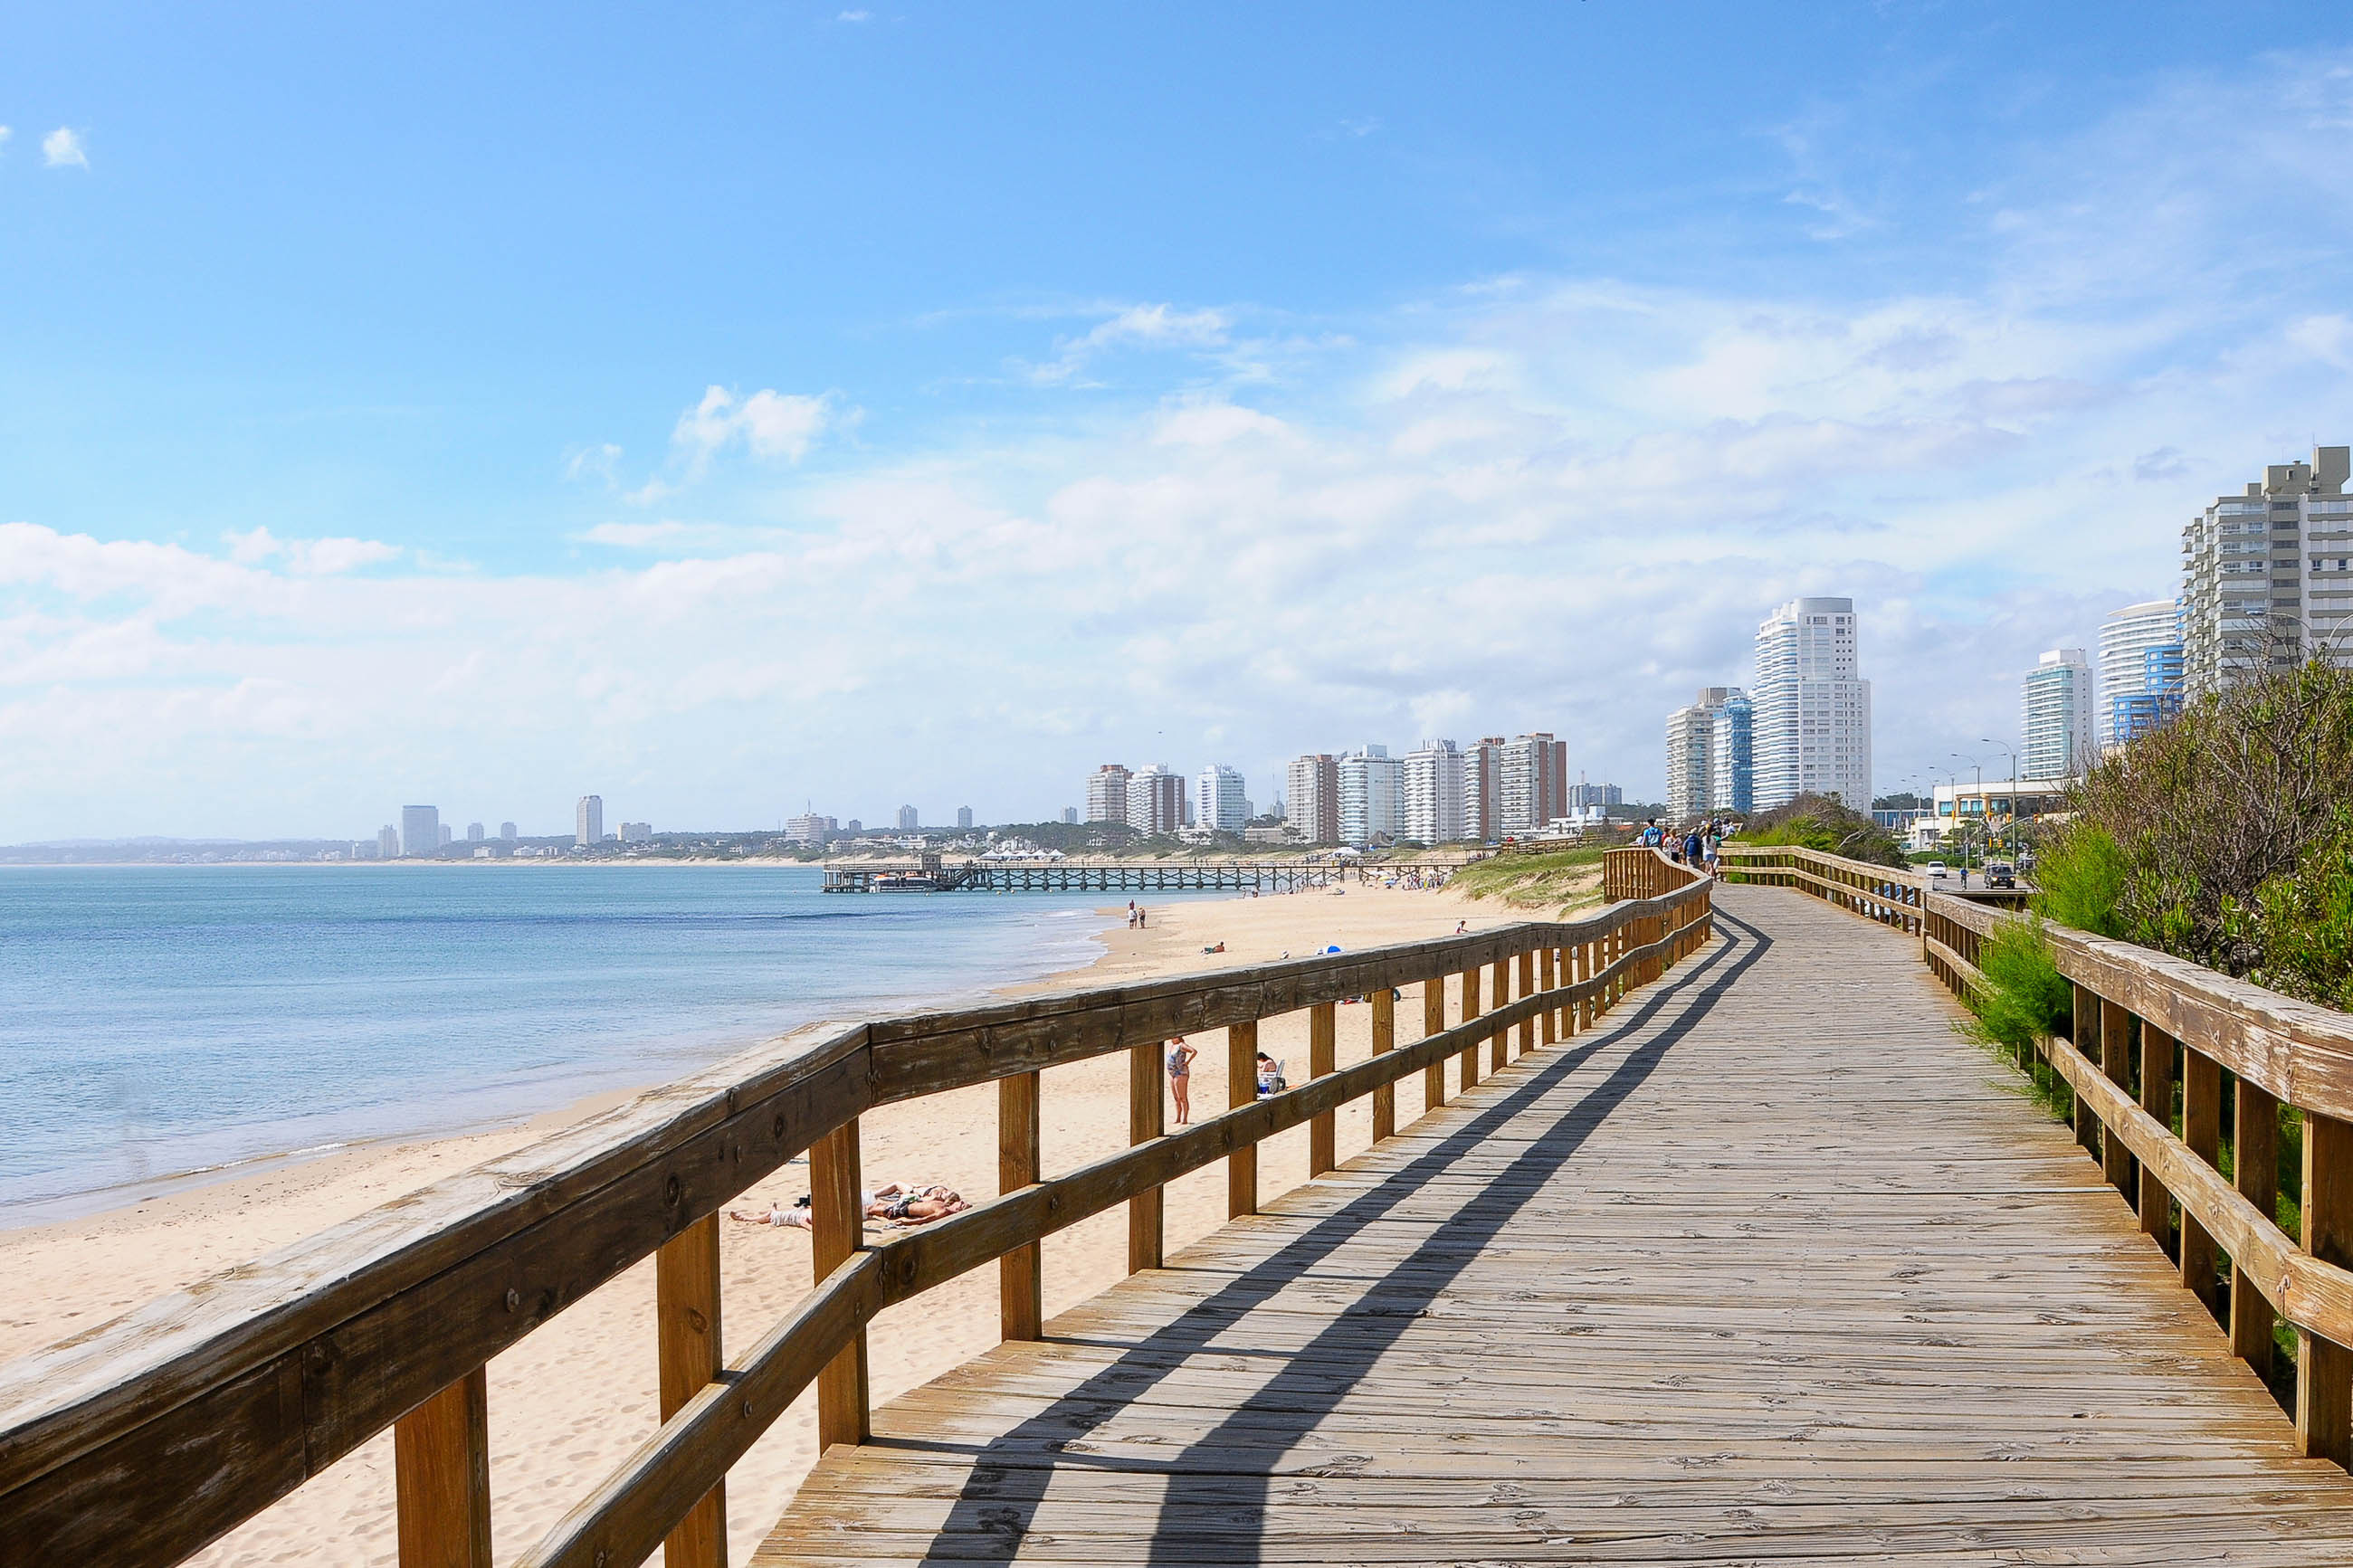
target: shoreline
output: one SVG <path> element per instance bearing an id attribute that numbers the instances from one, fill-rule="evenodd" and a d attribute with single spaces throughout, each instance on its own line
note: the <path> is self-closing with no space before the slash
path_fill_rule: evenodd
<path id="1" fill-rule="evenodd" d="M 137 1306 L 552 1133 L 638 1091 L 629 1089 L 554 1108 L 514 1125 L 431 1139 L 357 1146 L 48 1224 L 0 1232 L 0 1360 L 86 1331 Z M 645 1259 L 491 1361 L 489 1370 L 497 1561 L 510 1562 L 658 1426 L 651 1263 Z M 997 999 L 1263 963 L 1337 944 L 1351 949 L 1512 922 L 1527 913 L 1441 891 L 1353 888 L 1145 904 L 1151 922 L 1141 931 L 1124 925 L 1121 903 L 1100 904 L 1092 962 L 988 990 Z M 391 1438 L 386 1431 L 190 1560 L 207 1568 L 260 1561 L 326 1568 L 356 1563 L 395 1568 Z M 997 1093 L 987 1084 L 879 1109 L 860 1122 L 866 1181 L 944 1181 L 977 1201 L 997 1194 Z M 870 1331 L 870 1374 L 878 1404 L 944 1373 L 997 1342 L 996 1270 L 983 1268 L 878 1316 Z M 807 1234 L 764 1225 L 721 1224 L 724 1345 L 732 1355 L 763 1333 L 808 1289 L 812 1268 Z M 1121 1052 L 1058 1068 L 1046 1076 L 1041 1110 L 1049 1169 L 1069 1169 L 1127 1145 L 1128 1061 Z M 805 1394 L 737 1465 L 729 1480 L 730 1559 L 744 1561 L 815 1460 L 813 1395 Z M 1125 1215 L 1117 1207 L 1061 1230 L 1043 1243 L 1047 1314 L 1064 1312 L 1125 1276 Z M 1225 1223 L 1225 1172 L 1214 1164 L 1166 1187 L 1166 1238 L 1171 1254 Z M 1261 1193 L 1270 1198 L 1306 1179 L 1306 1129 L 1302 1126 L 1261 1145 Z M 1227 1103 L 1222 1052 L 1210 1037 L 1194 1064 L 1191 1094 L 1201 1115 Z M 1266 1021 L 1261 1043 L 1276 1058 L 1304 1067 L 1308 1017 L 1302 1012 Z M 736 1204 L 787 1203 L 808 1185 L 804 1155 L 746 1191 Z M 1370 1007 L 1338 1009 L 1338 1063 L 1370 1056 Z M 1337 1115 L 1343 1159 L 1369 1141 L 1369 1101 L 1359 1100 Z M 1418 1079 L 1398 1086 L 1400 1125 L 1421 1111 Z"/>

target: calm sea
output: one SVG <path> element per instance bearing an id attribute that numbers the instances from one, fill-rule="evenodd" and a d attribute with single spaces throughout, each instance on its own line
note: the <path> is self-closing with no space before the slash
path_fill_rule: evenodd
<path id="1" fill-rule="evenodd" d="M 1090 963 L 1108 895 L 820 895 L 815 868 L 726 867 L 481 868 L 457 866 L 0 868 L 0 1224 L 30 1223 L 135 1194 L 161 1177 L 371 1138 L 434 1131 L 545 1110 L 587 1092 L 665 1079 L 813 1018 L 862 1016 L 979 993 Z"/>

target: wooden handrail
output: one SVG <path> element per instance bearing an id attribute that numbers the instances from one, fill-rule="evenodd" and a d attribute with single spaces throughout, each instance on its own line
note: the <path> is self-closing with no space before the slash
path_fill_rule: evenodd
<path id="1" fill-rule="evenodd" d="M 872 1247 L 818 1207 L 842 1260 L 749 1354 L 692 1394 L 617 1475 L 567 1515 L 528 1563 L 637 1562 L 712 1493 L 729 1466 L 822 1369 L 859 1344 L 873 1312 L 1220 1158 L 1245 1156 L 1268 1136 L 1493 1041 L 1500 1065 L 1512 1027 L 1545 1016 L 1549 1037 L 1565 1038 L 1628 990 L 1694 950 L 1709 932 L 1709 882 L 1647 851 L 1609 851 L 1603 880 L 1619 901 L 1588 918 L 945 1013 L 807 1029 L 184 1291 L 151 1302 L 94 1333 L 0 1369 L 0 1562 L 176 1563 L 378 1432 L 478 1374 L 484 1362 L 621 1271 L 674 1241 L 798 1152 L 843 1139 L 854 1171 L 856 1117 L 871 1108 L 1157 1043 L 1170 1035 L 1225 1026 L 1240 1034 L 1275 1015 L 1461 973 L 1544 951 L 1548 972 L 1578 980 L 1491 1006 L 1463 1024 L 1050 1179 L 1033 1181 L 953 1218 Z M 862 1369 L 852 1395 L 862 1431 Z"/>
<path id="2" fill-rule="evenodd" d="M 2043 921 L 2040 927 L 2060 974 L 2074 987 L 2073 1035 L 2037 1041 L 2033 1057 L 2070 1087 L 2080 1139 L 2137 1211 L 2141 1227 L 2176 1259 L 2182 1280 L 2226 1325 L 2233 1350 L 2260 1373 L 2269 1370 L 2275 1317 L 2297 1331 L 2295 1417 L 2304 1452 L 2353 1468 L 2353 1016 L 2297 1000 L 2165 953 Z M 1876 908 L 1918 935 L 1924 962 L 1948 987 L 1964 995 L 1987 983 L 1978 963 L 1983 941 L 2023 915 L 1928 889 L 1917 877 L 1803 849 L 1747 846 L 1735 862 L 1750 879 L 1799 888 L 1869 914 L 1877 898 L 1869 889 L 1902 883 L 1918 896 Z M 2274 1215 L 2275 1117 L 2284 1104 L 2304 1114 L 2304 1237 L 2288 1237 Z M 2232 1179 L 2219 1171 L 2224 1073 L 2232 1079 L 2238 1110 Z M 2218 1248 L 2231 1263 L 2227 1297 L 2215 1288 Z M 2175 1084 L 2181 1086 L 2181 1133 L 2172 1131 Z"/>

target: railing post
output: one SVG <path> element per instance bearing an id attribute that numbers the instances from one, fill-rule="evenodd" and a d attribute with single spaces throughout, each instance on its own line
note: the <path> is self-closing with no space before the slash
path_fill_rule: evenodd
<path id="1" fill-rule="evenodd" d="M 1258 1022 L 1252 1019 L 1228 1027 L 1229 1109 L 1240 1109 L 1256 1101 Z M 1257 1213 L 1258 1150 L 1255 1144 L 1238 1145 L 1227 1158 L 1229 1218 L 1239 1217 Z"/>
<path id="2" fill-rule="evenodd" d="M 1493 960 L 1493 994 L 1492 1010 L 1501 1010 L 1513 999 L 1510 956 L 1503 955 Z M 1509 1027 L 1496 1030 L 1490 1039 L 1490 1073 L 1500 1073 L 1508 1063 L 1511 1041 Z"/>
<path id="3" fill-rule="evenodd" d="M 1462 1023 L 1467 1024 L 1476 1019 L 1482 1013 L 1480 992 L 1482 969 L 1474 963 L 1466 966 L 1461 976 L 1462 1002 Z M 1480 1077 L 1478 1043 L 1474 1040 L 1460 1054 L 1461 1088 L 1466 1091 L 1476 1084 Z"/>
<path id="4" fill-rule="evenodd" d="M 1334 1002 L 1315 1004 L 1310 1009 L 1310 1077 L 1317 1079 L 1336 1071 L 1336 1010 Z M 1336 1164 L 1336 1111 L 1324 1111 L 1309 1119 L 1309 1177 L 1313 1178 L 1335 1168 Z"/>
<path id="5" fill-rule="evenodd" d="M 821 1282 L 863 1246 L 864 1207 L 858 1126 L 855 1117 L 818 1140 L 810 1150 L 812 1260 L 815 1281 Z M 836 1444 L 863 1444 L 870 1433 L 866 1325 L 861 1323 L 849 1342 L 820 1373 L 818 1381 L 818 1442 L 820 1454 Z"/>
<path id="6" fill-rule="evenodd" d="M 1557 949 L 1548 945 L 1537 952 L 1537 986 L 1540 993 L 1548 994 L 1557 988 Z M 1540 1045 L 1547 1047 L 1556 1043 L 1557 1005 L 1550 1004 L 1541 1012 L 1539 1040 Z"/>
<path id="7" fill-rule="evenodd" d="M 1517 970 L 1518 995 L 1524 1000 L 1538 994 L 1536 950 L 1529 949 L 1518 955 Z M 1532 1015 L 1522 1021 L 1518 1027 L 1518 1054 L 1524 1056 L 1535 1049 L 1537 1019 Z"/>
<path id="8" fill-rule="evenodd" d="M 999 1079 L 999 1194 L 1011 1193 L 1039 1181 L 1040 1171 L 1040 1073 L 1032 1071 Z M 1034 1241 L 1002 1255 L 999 1259 L 1001 1338 L 1007 1341 L 1035 1340 L 1042 1335 L 1042 1278 L 1040 1244 Z"/>
<path id="9" fill-rule="evenodd" d="M 657 1320 L 659 1415 L 665 1424 L 724 1367 L 722 1352 L 719 1216 L 715 1212 L 687 1226 L 656 1252 Z M 665 1568 L 723 1568 L 725 1561 L 725 1508 L 723 1479 L 703 1496 L 665 1540 Z"/>
<path id="10" fill-rule="evenodd" d="M 398 1568 L 491 1568 L 486 1371 L 478 1366 L 402 1417 L 395 1425 L 395 1486 Z"/>
<path id="11" fill-rule="evenodd" d="M 2306 1110 L 2305 1114 L 2302 1148 L 2304 1251 L 2320 1261 L 2341 1268 L 2353 1267 L 2353 1124 Z M 2353 1349 L 2298 1330 L 2296 1422 L 2301 1452 L 2353 1469 Z"/>
<path id="12" fill-rule="evenodd" d="M 1395 1007 L 1397 994 L 1395 987 L 1385 984 L 1377 988 L 1371 996 L 1371 1052 L 1376 1056 L 1393 1050 L 1395 1044 Z M 1371 1095 L 1371 1140 L 1376 1144 L 1395 1135 L 1395 1084 L 1377 1085 Z"/>
<path id="13" fill-rule="evenodd" d="M 2101 1055 L 2100 1065 L 2106 1077 L 2121 1089 L 2130 1089 L 2129 1012 L 2119 1004 L 2100 998 Z M 2105 1178 L 2130 1199 L 2136 1193 L 2135 1162 L 2127 1145 L 2114 1129 L 2105 1129 L 2102 1140 L 2102 1166 Z"/>
<path id="14" fill-rule="evenodd" d="M 2075 1048 L 2088 1062 L 2098 1063 L 2103 1059 L 2101 1048 L 2102 1018 L 2099 999 L 2084 985 L 2073 984 L 2071 1023 Z M 2073 1121 L 2076 1141 L 2095 1161 L 2101 1158 L 2099 1121 L 2088 1103 L 2081 1095 L 2073 1095 Z"/>
<path id="15" fill-rule="evenodd" d="M 2175 1073 L 2173 1037 L 2143 1017 L 2141 1024 L 2139 1104 L 2161 1125 L 2170 1129 Z M 2170 1194 L 2155 1171 L 2143 1163 L 2139 1168 L 2137 1198 L 2141 1230 L 2163 1247 L 2171 1235 Z"/>
<path id="16" fill-rule="evenodd" d="M 1423 1039 L 1442 1033 L 1445 1028 L 1444 984 L 1442 976 L 1433 976 L 1425 983 L 1423 994 Z M 1426 1067 L 1423 1079 L 1425 1112 L 1440 1108 L 1446 1102 L 1445 1070 L 1443 1059 L 1439 1059 Z"/>
<path id="17" fill-rule="evenodd" d="M 2234 1083 L 2233 1141 L 2233 1173 L 2235 1189 L 2268 1221 L 2276 1215 L 2278 1100 L 2265 1090 L 2240 1077 Z M 2230 1324 L 2232 1351 L 2260 1376 L 2267 1379 L 2273 1361 L 2274 1311 L 2269 1300 L 2234 1258 L 2230 1303 Z"/>
<path id="18" fill-rule="evenodd" d="M 1131 1145 L 1145 1143 L 1164 1135 L 1166 1110 L 1162 1084 L 1163 1066 L 1158 1045 L 1145 1044 L 1131 1047 L 1129 1054 L 1129 1133 Z M 1128 1201 L 1127 1268 L 1130 1274 L 1163 1266 L 1165 1188 L 1156 1185 L 1137 1194 Z"/>
<path id="19" fill-rule="evenodd" d="M 2219 1167 L 2221 1131 L 2221 1068 L 2217 1061 L 2185 1045 L 2182 1062 L 2183 1141 L 2190 1152 L 2211 1167 Z M 2212 1238 L 2184 1203 L 2180 1212 L 2178 1254 L 2181 1282 L 2212 1312 L 2217 1306 L 2216 1248 Z"/>

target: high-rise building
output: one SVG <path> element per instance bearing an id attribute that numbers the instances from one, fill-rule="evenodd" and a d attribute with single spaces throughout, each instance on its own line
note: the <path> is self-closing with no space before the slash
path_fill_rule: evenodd
<path id="1" fill-rule="evenodd" d="M 1579 782 L 1567 787 L 1567 803 L 1572 811 L 1624 805 L 1623 787 L 1611 784 L 1592 784 L 1585 782 L 1580 774 Z"/>
<path id="2" fill-rule="evenodd" d="M 1344 755 L 1337 763 L 1339 806 L 1338 836 L 1343 843 L 1361 847 L 1391 842 L 1400 836 L 1401 801 L 1401 759 L 1388 757 L 1386 746 L 1368 744 L 1360 751 Z"/>
<path id="3" fill-rule="evenodd" d="M 501 821 L 499 836 L 501 839 L 511 841 L 519 837 L 516 825 L 513 821 Z"/>
<path id="4" fill-rule="evenodd" d="M 1287 773 L 1287 800 L 1285 818 L 1304 842 L 1313 845 L 1331 845 L 1340 842 L 1338 761 L 1329 753 L 1316 753 L 1299 756 L 1290 763 Z"/>
<path id="5" fill-rule="evenodd" d="M 399 831 L 389 823 L 381 827 L 376 837 L 378 858 L 386 860 L 398 858 L 403 849 Z"/>
<path id="6" fill-rule="evenodd" d="M 486 834 L 484 825 L 479 822 L 468 824 L 466 831 L 467 840 L 470 843 L 480 843 L 485 841 Z"/>
<path id="7" fill-rule="evenodd" d="M 2266 671 L 2294 668 L 2310 657 L 2326 657 L 2341 668 L 2353 668 L 2353 500 L 2344 493 L 2353 471 L 2353 447 L 2316 447 L 2311 461 L 2267 466 L 2263 482 L 2247 484 L 2243 496 L 2221 496 L 2183 529 L 2181 619 L 2185 694 L 2192 697 L 2221 690 Z"/>
<path id="8" fill-rule="evenodd" d="M 592 847 L 603 842 L 602 815 L 603 805 L 601 795 L 588 795 L 578 798 L 575 809 L 575 847 Z"/>
<path id="9" fill-rule="evenodd" d="M 968 830 L 974 826 L 974 811 L 970 806 L 960 806 L 956 809 L 955 819 L 958 830 Z"/>
<path id="10" fill-rule="evenodd" d="M 1753 711 L 1747 694 L 1737 687 L 1701 688 L 1694 703 L 1672 713 L 1667 721 L 1667 802 L 1669 817 L 1676 824 L 1696 817 L 1750 811 L 1754 797 Z"/>
<path id="11" fill-rule="evenodd" d="M 1749 689 L 1753 707 L 1754 809 L 1768 810 L 1805 794 L 1833 795 L 1858 810 L 1867 810 L 1872 797 L 1871 683 L 1860 677 L 1856 617 L 1851 597 L 1806 597 L 1780 605 L 1760 625 L 1756 640 L 1756 677 Z"/>
<path id="12" fill-rule="evenodd" d="M 1451 739 L 1425 739 L 1400 761 L 1400 837 L 1424 844 L 1455 842 L 1464 837 L 1464 756 Z"/>
<path id="13" fill-rule="evenodd" d="M 438 847 L 451 845 L 454 837 L 454 830 L 450 825 L 440 823 L 438 826 Z"/>
<path id="14" fill-rule="evenodd" d="M 1198 826 L 1218 832 L 1240 835 L 1247 826 L 1250 814 L 1243 776 L 1238 770 L 1224 764 L 1211 764 L 1196 776 L 1193 815 Z"/>
<path id="15" fill-rule="evenodd" d="M 2062 648 L 2043 652 L 2036 668 L 2024 678 L 2022 696 L 2022 741 L 2018 763 L 2023 778 L 2031 780 L 2070 780 L 2087 771 L 2094 758 L 2094 675 L 2084 648 Z"/>
<path id="16" fill-rule="evenodd" d="M 1067 825 L 1077 825 L 1080 820 L 1080 815 L 1079 808 L 1075 806 L 1067 806 L 1062 809 L 1060 820 Z"/>
<path id="17" fill-rule="evenodd" d="M 1478 843 L 1498 838 L 1502 836 L 1502 784 L 1504 736 L 1483 737 L 1464 752 L 1464 836 Z"/>
<path id="18" fill-rule="evenodd" d="M 1502 834 L 1526 835 L 1540 832 L 1555 818 L 1566 815 L 1566 744 L 1546 732 L 1535 732 L 1504 742 L 1500 749 L 1497 787 L 1497 831 Z"/>
<path id="19" fill-rule="evenodd" d="M 415 857 L 429 857 L 436 854 L 441 841 L 438 808 L 431 805 L 405 805 L 402 810 L 399 837 L 399 854 Z"/>
<path id="20" fill-rule="evenodd" d="M 1128 785 L 1132 775 L 1130 770 L 1121 764 L 1111 763 L 1100 765 L 1088 778 L 1086 787 L 1086 822 L 1126 825 L 1128 821 Z"/>
<path id="21" fill-rule="evenodd" d="M 653 835 L 650 824 L 647 822 L 624 822 L 619 825 L 619 837 L 623 844 L 649 842 Z"/>
<path id="22" fill-rule="evenodd" d="M 902 805 L 896 812 L 897 830 L 902 833 L 912 833 L 919 830 L 920 823 L 918 808 L 913 805 Z"/>
<path id="23" fill-rule="evenodd" d="M 2170 721 L 2180 710 L 2183 681 L 2183 654 L 2179 601 L 2158 600 L 2128 605 L 2110 613 L 2101 625 L 2096 678 L 2097 740 L 2103 749 L 2122 744 Z"/>
<path id="24" fill-rule="evenodd" d="M 1164 764 L 1155 763 L 1131 774 L 1127 784 L 1126 824 L 1145 836 L 1175 835 L 1187 822 L 1187 795 L 1185 780 Z"/>
<path id="25" fill-rule="evenodd" d="M 832 818 L 811 813 L 789 816 L 785 824 L 785 836 L 788 840 L 807 847 L 822 847 L 834 823 Z"/>

